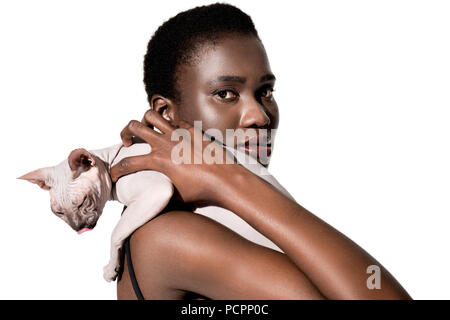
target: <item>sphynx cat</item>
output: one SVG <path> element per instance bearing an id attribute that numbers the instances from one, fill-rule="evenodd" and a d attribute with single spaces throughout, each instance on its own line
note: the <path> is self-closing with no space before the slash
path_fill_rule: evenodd
<path id="1" fill-rule="evenodd" d="M 162 173 L 151 170 L 146 170 L 123 176 L 113 186 L 109 174 L 111 167 L 126 157 L 141 155 L 151 153 L 151 147 L 146 143 L 137 143 L 127 147 L 120 144 L 106 148 L 90 151 L 80 148 L 72 151 L 69 157 L 56 166 L 42 168 L 28 173 L 18 178 L 37 184 L 43 189 L 49 191 L 52 212 L 80 234 L 93 229 L 101 215 L 106 202 L 110 200 L 116 200 L 125 205 L 125 209 L 111 236 L 110 261 L 103 269 L 104 279 L 109 282 L 116 279 L 120 267 L 120 250 L 125 239 L 141 226 L 156 216 L 169 202 L 175 190 L 170 179 Z M 223 208 L 211 206 L 198 208 L 193 212 L 204 215 L 221 223 L 249 240 L 259 244 L 283 252 L 275 244 L 235 214 Z M 292 199 L 292 197 L 263 166 L 255 161 L 251 162 L 243 152 L 228 148 L 234 155 L 239 163 L 271 184 L 281 192 Z"/>

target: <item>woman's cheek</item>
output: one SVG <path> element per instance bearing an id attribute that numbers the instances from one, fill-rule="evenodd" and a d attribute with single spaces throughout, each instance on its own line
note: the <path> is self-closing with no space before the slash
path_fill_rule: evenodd
<path id="1" fill-rule="evenodd" d="M 207 129 L 214 128 L 219 130 L 224 133 L 226 128 L 234 128 L 232 121 L 230 121 L 230 112 L 229 108 L 225 105 L 221 104 L 214 100 L 214 97 L 207 96 L 203 96 L 198 100 L 196 104 L 199 108 L 197 110 L 197 119 L 202 119 L 202 129 L 206 130 Z"/>

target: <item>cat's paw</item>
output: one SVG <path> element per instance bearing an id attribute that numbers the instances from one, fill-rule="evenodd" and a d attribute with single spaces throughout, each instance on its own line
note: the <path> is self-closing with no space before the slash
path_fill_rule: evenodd
<path id="1" fill-rule="evenodd" d="M 118 275 L 118 267 L 114 264 L 110 263 L 104 267 L 103 270 L 103 275 L 104 279 L 108 282 L 115 281 Z"/>

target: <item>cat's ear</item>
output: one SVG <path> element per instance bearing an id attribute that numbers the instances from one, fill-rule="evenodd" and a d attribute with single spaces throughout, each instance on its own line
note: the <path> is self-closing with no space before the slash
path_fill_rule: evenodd
<path id="1" fill-rule="evenodd" d="M 95 161 L 93 156 L 86 150 L 82 148 L 80 148 L 72 151 L 69 156 L 68 159 L 69 166 L 72 171 L 73 175 L 73 179 L 75 179 L 83 172 L 87 171 L 93 167 L 95 166 Z"/>
<path id="2" fill-rule="evenodd" d="M 51 172 L 51 168 L 41 168 L 28 173 L 22 176 L 17 178 L 17 179 L 21 179 L 26 180 L 32 183 L 36 184 L 40 187 L 45 190 L 50 190 L 51 186 L 49 184 L 50 179 L 49 179 Z"/>

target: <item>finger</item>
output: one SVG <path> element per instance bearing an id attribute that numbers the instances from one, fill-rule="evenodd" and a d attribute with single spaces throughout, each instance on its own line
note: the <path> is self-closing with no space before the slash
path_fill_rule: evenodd
<path id="1" fill-rule="evenodd" d="M 148 122 L 147 122 L 145 118 L 145 113 L 141 121 L 141 123 L 142 123 L 146 125 L 146 126 L 152 129 L 154 129 L 154 126 Z M 150 108 L 149 110 L 151 110 Z"/>
<path id="2" fill-rule="evenodd" d="M 165 119 L 157 112 L 151 109 L 146 112 L 144 116 L 144 119 L 148 124 L 152 125 L 160 130 L 164 133 L 171 133 L 175 128 Z"/>
<path id="3" fill-rule="evenodd" d="M 113 183 L 117 181 L 120 177 L 128 174 L 143 170 L 151 170 L 153 165 L 152 158 L 148 155 L 142 155 L 140 156 L 134 156 L 123 159 L 111 168 L 110 173 L 111 179 Z"/>
<path id="4" fill-rule="evenodd" d="M 135 120 L 131 120 L 127 126 L 122 130 L 121 134 L 121 138 L 125 146 L 130 146 L 133 142 L 133 137 L 137 137 L 141 139 L 151 145 L 155 140 L 160 138 L 160 134 L 153 130 L 147 127 L 140 122 Z"/>
<path id="5" fill-rule="evenodd" d="M 145 116 L 144 116 L 141 121 L 141 123 L 142 123 L 148 127 L 152 129 L 154 129 L 154 126 L 146 121 L 145 118 Z"/>

